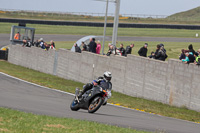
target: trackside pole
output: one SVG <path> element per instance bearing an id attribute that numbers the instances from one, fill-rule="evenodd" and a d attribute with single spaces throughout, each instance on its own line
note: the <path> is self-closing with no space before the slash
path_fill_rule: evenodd
<path id="1" fill-rule="evenodd" d="M 120 4 L 120 0 L 116 0 L 116 2 L 115 0 L 116 4 L 115 16 L 114 21 L 113 31 L 112 40 L 112 44 L 116 47 L 117 36 L 118 34 L 118 30 L 119 16 Z"/>
<path id="2" fill-rule="evenodd" d="M 104 52 L 105 40 L 106 32 L 107 20 L 108 6 L 109 0 L 107 0 L 106 7 L 105 19 L 104 26 L 104 30 L 103 39 L 103 43 L 102 54 L 104 54 Z"/>

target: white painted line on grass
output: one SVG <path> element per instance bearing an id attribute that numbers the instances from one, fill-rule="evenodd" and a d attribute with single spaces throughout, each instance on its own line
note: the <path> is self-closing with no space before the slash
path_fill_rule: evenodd
<path id="1" fill-rule="evenodd" d="M 67 92 L 55 89 L 50 88 L 43 86 L 33 83 L 26 81 L 16 77 L 6 74 L 2 72 L 0 72 L 0 74 L 4 75 L 17 80 L 30 84 L 38 87 L 45 88 L 46 89 L 55 91 L 67 94 L 74 96 L 74 94 Z"/>

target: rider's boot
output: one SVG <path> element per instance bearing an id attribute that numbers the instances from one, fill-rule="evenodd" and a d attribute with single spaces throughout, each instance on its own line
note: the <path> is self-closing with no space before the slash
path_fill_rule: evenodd
<path id="1" fill-rule="evenodd" d="M 92 89 L 93 85 L 90 83 L 87 84 L 83 86 L 83 91 L 79 94 L 78 98 L 81 98 L 84 93 L 89 90 Z"/>

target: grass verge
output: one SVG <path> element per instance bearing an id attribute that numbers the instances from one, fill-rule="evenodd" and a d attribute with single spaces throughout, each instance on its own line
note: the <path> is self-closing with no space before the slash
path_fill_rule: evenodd
<path id="1" fill-rule="evenodd" d="M 200 34 L 200 30 L 195 30 L 175 29 L 162 29 L 144 28 L 118 28 L 118 36 L 127 36 L 146 37 L 177 37 L 194 38 L 197 32 L 198 33 Z M 97 27 L 77 26 L 72 26 L 46 25 L 32 24 L 28 24 L 25 26 L 35 28 L 36 30 L 36 34 L 61 34 L 80 35 L 98 35 L 102 36 L 104 28 L 102 27 Z M 16 23 L 0 23 L 0 33 L 10 33 L 11 26 L 14 25 L 19 25 Z M 113 31 L 113 28 L 109 27 L 107 27 L 106 34 L 107 36 L 111 36 Z"/>
<path id="2" fill-rule="evenodd" d="M 158 102 L 143 99 L 129 96 L 116 92 L 113 91 L 111 100 L 110 98 L 108 103 L 111 103 L 138 110 L 150 113 L 157 114 L 164 116 L 166 116 L 181 119 L 191 121 L 198 123 L 200 123 L 200 112 L 193 111 L 186 108 L 185 107 L 179 108 Z M 5 61 L 0 61 L 0 72 L 3 72 L 16 77 L 29 81 L 37 84 L 64 91 L 74 93 L 76 87 L 80 87 L 81 88 L 83 84 L 69 80 L 64 79 L 51 75 L 43 73 L 33 70 L 19 66 L 11 64 Z"/>
<path id="3" fill-rule="evenodd" d="M 86 133 L 108 133 L 112 132 L 117 133 L 147 133 L 149 132 L 141 131 L 137 131 L 132 129 L 126 128 L 122 128 L 114 126 L 106 125 L 94 122 L 90 122 L 81 120 L 77 120 L 69 118 L 59 118 L 47 116 L 39 115 L 34 115 L 30 113 L 26 113 L 13 110 L 9 109 L 0 108 L 0 132 L 7 132 L 24 133 L 28 133 L 32 132 L 37 133 L 47 133 L 45 132 L 53 133 L 79 133 L 77 132 Z"/>

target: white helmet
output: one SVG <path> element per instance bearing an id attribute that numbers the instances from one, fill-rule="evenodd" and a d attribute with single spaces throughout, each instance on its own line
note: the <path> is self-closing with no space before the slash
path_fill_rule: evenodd
<path id="1" fill-rule="evenodd" d="M 109 81 L 111 80 L 112 76 L 111 72 L 107 71 L 103 73 L 105 74 L 103 75 L 106 80 Z"/>

